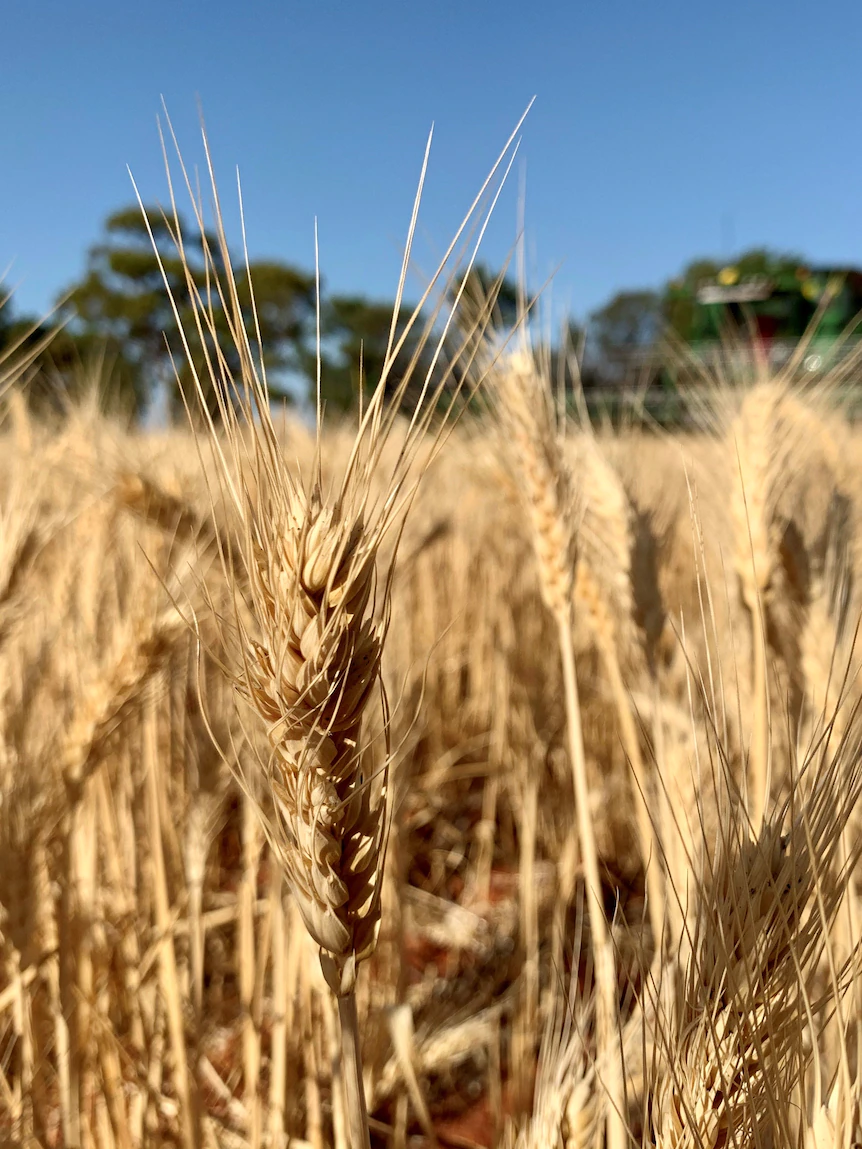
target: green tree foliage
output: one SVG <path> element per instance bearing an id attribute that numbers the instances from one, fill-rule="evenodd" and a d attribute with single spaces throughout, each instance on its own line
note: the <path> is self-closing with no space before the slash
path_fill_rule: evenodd
<path id="1" fill-rule="evenodd" d="M 506 331 L 518 321 L 519 295 L 516 283 L 507 274 L 494 272 L 485 264 L 477 263 L 465 274 L 456 277 L 447 292 L 449 305 L 454 305 L 455 299 L 460 295 L 455 316 L 457 328 L 463 333 L 470 333 L 486 320 L 490 320 L 491 326 Z"/>
<path id="2" fill-rule="evenodd" d="M 34 407 L 61 409 L 68 400 L 78 396 L 96 381 L 103 386 L 109 380 L 112 401 L 105 405 L 122 409 L 121 397 L 132 385 L 121 355 L 113 354 L 99 341 L 88 339 L 86 335 L 72 336 L 65 327 L 14 312 L 11 299 L 0 300 L 0 391 L 5 379 L 14 377 L 18 383 L 26 383 L 28 398 Z"/>
<path id="3" fill-rule="evenodd" d="M 393 304 L 371 301 L 361 296 L 334 296 L 323 302 L 322 312 L 321 381 L 323 402 L 329 407 L 346 410 L 358 402 L 361 386 L 368 393 L 378 381 L 385 367 L 392 323 Z M 423 327 L 421 318 L 411 328 L 389 371 L 389 387 L 394 389 L 401 385 L 411 366 L 413 381 L 420 384 L 430 363 L 431 350 L 429 346 L 419 349 Z M 413 309 L 403 305 L 398 315 L 394 345 L 398 342 L 408 323 Z M 308 352 L 304 364 L 313 396 L 316 378 L 316 366 L 313 353 Z"/>
<path id="4" fill-rule="evenodd" d="M 68 335 L 80 348 L 100 344 L 123 368 L 118 377 L 128 391 L 127 401 L 135 410 L 143 407 L 163 387 L 176 405 L 179 400 L 176 371 L 182 381 L 189 371 L 181 354 L 179 326 L 164 285 L 167 280 L 196 363 L 202 366 L 205 353 L 214 351 L 196 334 L 185 273 L 172 230 L 159 209 L 146 209 L 146 220 L 137 206 L 116 212 L 106 220 L 104 239 L 90 249 L 85 277 L 65 295 L 64 307 L 69 318 Z M 285 372 L 301 367 L 302 349 L 314 316 L 314 280 L 310 275 L 281 263 L 260 260 L 250 266 L 265 367 L 271 379 L 283 378 Z M 219 273 L 229 270 L 219 266 L 219 248 L 212 235 L 182 240 L 194 287 L 210 304 L 217 331 L 227 336 L 228 321 L 205 265 L 204 253 L 207 247 Z M 242 264 L 231 269 L 235 275 L 244 322 L 254 349 L 257 343 L 248 277 Z M 222 352 L 230 357 L 233 340 L 219 339 Z M 235 372 L 239 366 L 228 358 L 228 368 Z M 180 221 L 183 238 L 189 234 Z M 162 266 L 153 249 L 155 242 Z"/>
<path id="5" fill-rule="evenodd" d="M 508 337 L 519 321 L 521 306 L 520 294 L 514 281 L 504 271 L 496 272 L 483 263 L 476 263 L 468 272 L 455 276 L 447 288 L 444 300 L 444 309 L 453 309 L 440 363 L 440 369 L 449 373 L 453 387 L 465 386 L 460 398 L 471 404 L 475 401 L 472 393 L 475 383 L 475 355 L 489 341 L 493 344 L 501 337 Z"/>
<path id="6" fill-rule="evenodd" d="M 586 328 L 575 320 L 569 319 L 565 324 L 558 338 L 550 349 L 549 360 L 549 370 L 555 391 L 563 396 L 567 405 L 571 406 L 574 398 L 573 387 L 580 387 L 586 390 L 596 385 L 598 381 L 595 371 L 590 365 L 582 362 L 586 336 Z"/>
<path id="7" fill-rule="evenodd" d="M 12 344 L 12 333 L 13 319 L 11 303 L 8 298 L 0 294 L 0 353 Z"/>
<path id="8" fill-rule="evenodd" d="M 30 399 L 34 406 L 61 409 L 70 401 L 81 397 L 88 389 L 97 388 L 101 407 L 130 417 L 137 415 L 143 406 L 139 373 L 121 342 L 105 339 L 87 330 L 75 332 L 67 326 L 51 330 L 49 324 L 41 324 L 29 335 L 28 344 L 43 338 L 45 346 L 38 356 L 39 371 L 33 374 L 29 388 Z"/>
<path id="9" fill-rule="evenodd" d="M 445 309 L 429 333 L 427 316 L 422 316 L 407 330 L 414 308 L 406 304 L 400 308 L 395 327 L 395 345 L 407 331 L 402 346 L 389 370 L 389 388 L 401 388 L 409 372 L 410 380 L 404 394 L 405 406 L 411 407 L 418 391 L 429 378 L 432 388 L 450 381 L 454 387 L 461 381 L 477 327 L 484 328 L 488 319 L 488 300 L 494 304 L 491 310 L 492 325 L 505 332 L 517 320 L 518 294 L 512 281 L 477 264 L 466 277 L 457 278 L 448 288 L 444 301 L 445 307 L 453 307 L 463 284 L 463 289 L 441 353 L 435 354 L 445 325 Z M 377 382 L 384 368 L 392 323 L 393 303 L 372 301 L 360 296 L 336 296 L 324 301 L 322 313 L 322 386 L 324 402 L 345 411 L 357 401 L 362 380 L 366 389 Z M 305 366 L 308 376 L 313 376 L 313 360 L 310 355 Z"/>
<path id="10" fill-rule="evenodd" d="M 209 378 L 202 361 L 215 350 L 195 331 L 185 271 L 172 228 L 159 209 L 133 206 L 115 212 L 105 221 L 103 238 L 89 250 L 84 277 L 70 288 L 58 305 L 64 323 L 40 356 L 42 390 L 64 399 L 97 372 L 108 383 L 107 402 L 138 414 L 160 394 L 178 407 L 181 387 L 191 383 L 178 328 L 184 328 L 202 381 Z M 187 229 L 180 220 L 185 258 L 194 289 L 210 302 L 219 347 L 230 371 L 238 373 L 234 340 L 205 261 L 207 249 L 219 275 L 232 274 L 253 353 L 262 360 L 272 389 L 282 395 L 289 380 L 315 399 L 317 371 L 314 275 L 276 260 L 257 260 L 250 265 L 251 287 L 244 263 L 222 268 L 216 238 Z M 582 385 L 622 383 L 634 362 L 668 330 L 687 341 L 697 336 L 697 287 L 705 281 L 715 281 L 724 266 L 712 258 L 692 260 L 677 277 L 658 290 L 621 290 L 588 318 L 586 356 L 580 371 Z M 461 296 L 442 353 L 434 360 L 443 314 L 423 347 L 426 323 L 419 319 L 408 332 L 389 374 L 391 388 L 399 387 L 409 370 L 413 379 L 404 399 L 409 404 L 434 364 L 434 385 L 450 372 L 455 385 L 460 382 L 475 346 L 474 333 L 490 320 L 490 329 L 508 333 L 519 319 L 520 298 L 514 279 L 481 263 L 450 284 L 443 302 L 444 313 Z M 361 385 L 372 388 L 384 369 L 392 324 L 392 303 L 341 294 L 321 299 L 321 380 L 324 404 L 345 411 L 357 402 Z M 734 260 L 733 266 L 742 280 L 761 274 L 777 284 L 799 279 L 801 259 L 754 248 Z M 552 374 L 566 391 L 573 381 L 571 350 L 582 346 L 583 329 L 573 324 L 549 351 Z M 32 347 L 47 335 L 45 327 L 14 316 L 8 306 L 0 309 L 0 352 L 23 334 Z M 396 320 L 396 341 L 405 330 L 413 308 L 404 305 Z M 165 288 L 165 278 L 178 309 L 179 324 Z"/>
<path id="11" fill-rule="evenodd" d="M 663 317 L 662 298 L 661 293 L 651 290 L 619 291 L 601 308 L 589 316 L 589 330 L 592 347 L 591 363 L 597 371 L 609 380 L 621 380 L 636 353 L 647 350 L 654 344 L 661 330 Z"/>
<path id="12" fill-rule="evenodd" d="M 238 374 L 234 339 L 207 266 L 206 252 L 224 281 L 232 273 L 253 352 L 259 357 L 258 330 L 264 366 L 272 389 L 281 393 L 287 379 L 315 400 L 317 371 L 314 276 L 272 259 L 224 268 L 217 239 L 179 221 L 185 259 L 178 253 L 174 221 L 166 221 L 160 209 L 134 205 L 115 212 L 105 221 L 103 237 L 89 249 L 84 276 L 67 290 L 58 303 L 59 328 L 39 360 L 42 371 L 33 390 L 61 405 L 89 380 L 101 378 L 104 404 L 138 415 L 156 400 L 177 409 L 192 378 L 182 350 L 180 327 L 188 340 L 199 379 L 206 385 L 205 357 L 216 352 L 210 337 L 198 334 L 189 298 L 188 269 L 193 289 L 209 301 L 219 349 L 230 371 Z M 464 286 L 457 314 L 441 354 L 435 356 L 443 317 L 429 334 L 424 317 L 407 330 L 413 307 L 402 305 L 395 326 L 395 342 L 405 339 L 389 371 L 390 388 L 400 387 L 409 372 L 411 379 L 404 401 L 409 404 L 432 370 L 434 386 L 450 373 L 457 384 L 467 357 L 461 355 L 465 338 L 476 326 L 488 299 L 495 301 L 491 321 L 505 331 L 517 318 L 518 294 L 512 281 L 477 264 L 466 279 L 455 282 L 443 304 L 451 307 L 459 286 Z M 357 402 L 361 385 L 373 388 L 384 369 L 392 326 L 393 303 L 342 295 L 321 299 L 321 384 L 324 404 L 345 411 Z M 7 307 L 0 330 L 0 346 L 23 321 L 12 324 Z M 33 325 L 32 342 L 46 335 L 46 328 Z"/>

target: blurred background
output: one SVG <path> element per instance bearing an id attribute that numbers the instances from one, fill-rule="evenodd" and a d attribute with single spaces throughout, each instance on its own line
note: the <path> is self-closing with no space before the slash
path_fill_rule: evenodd
<path id="1" fill-rule="evenodd" d="M 155 221 L 168 193 L 156 122 L 164 100 L 190 171 L 203 164 L 198 108 L 205 116 L 236 259 L 243 255 L 233 168 L 242 179 L 248 243 L 274 386 L 301 402 L 314 378 L 314 221 L 319 226 L 326 398 L 339 407 L 355 401 L 359 346 L 370 378 L 383 354 L 407 228 L 429 129 L 434 138 L 406 304 L 414 302 L 507 138 L 535 94 L 518 158 L 483 244 L 478 279 L 487 285 L 504 268 L 518 236 L 523 195 L 528 288 L 544 288 L 542 313 L 550 341 L 575 352 L 586 388 L 611 399 L 615 390 L 674 386 L 655 349 L 667 332 L 708 349 L 729 319 L 777 349 L 798 337 L 820 307 L 822 342 L 807 359 L 813 373 L 824 366 L 862 303 L 862 239 L 856 206 L 862 165 L 853 135 L 862 86 L 857 60 L 862 10 L 850 1 L 818 6 L 796 3 L 546 5 L 277 3 L 46 3 L 6 6 L 0 58 L 0 96 L 6 115 L 0 200 L 0 270 L 9 300 L 0 313 L 0 342 L 11 344 L 48 319 L 66 324 L 48 352 L 59 391 L 74 387 L 82 363 L 103 355 L 114 397 L 138 414 L 161 418 L 171 402 L 172 375 L 161 332 L 173 328 L 130 176 Z"/>

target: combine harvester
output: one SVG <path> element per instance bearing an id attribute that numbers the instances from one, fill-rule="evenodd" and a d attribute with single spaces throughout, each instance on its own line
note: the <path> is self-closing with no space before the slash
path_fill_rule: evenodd
<path id="1" fill-rule="evenodd" d="M 707 262 L 689 267 L 686 276 L 668 284 L 662 306 L 669 337 L 633 354 L 626 368 L 626 382 L 621 386 L 595 388 L 587 400 L 594 413 L 616 422 L 635 410 L 664 426 L 685 425 L 691 418 L 684 392 L 703 381 L 704 376 L 732 381 L 750 378 L 752 362 L 759 357 L 774 373 L 787 366 L 804 341 L 794 369 L 794 379 L 813 386 L 828 376 L 849 418 L 862 418 L 862 271 L 852 268 L 812 267 L 754 252 L 723 268 Z"/>
<path id="2" fill-rule="evenodd" d="M 701 360 L 708 362 L 716 355 L 727 356 L 729 345 L 737 344 L 746 349 L 754 344 L 776 371 L 786 364 L 802 338 L 808 339 L 802 369 L 816 378 L 845 361 L 859 345 L 857 332 L 862 324 L 862 272 L 854 269 L 829 267 L 813 268 L 778 263 L 767 271 L 746 271 L 744 266 L 728 265 L 714 276 L 692 283 L 671 284 L 668 294 L 669 310 L 678 334 Z"/>

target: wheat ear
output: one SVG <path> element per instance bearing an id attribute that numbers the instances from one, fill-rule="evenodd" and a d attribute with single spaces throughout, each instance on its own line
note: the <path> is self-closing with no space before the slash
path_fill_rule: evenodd
<path id="1" fill-rule="evenodd" d="M 232 266 L 210 164 L 219 251 L 212 250 L 181 158 L 182 172 L 193 203 L 211 276 L 205 296 L 187 267 L 186 282 L 201 346 L 210 351 L 203 377 L 189 349 L 193 331 L 183 330 L 183 341 L 194 382 L 194 395 L 223 494 L 237 521 L 237 555 L 220 545 L 223 573 L 233 590 L 235 608 L 223 625 L 224 642 L 237 653 L 232 668 L 237 688 L 265 726 L 272 754 L 253 761 L 238 778 L 258 808 L 266 835 L 287 879 L 306 928 L 319 947 L 323 974 L 338 1000 L 350 1139 L 354 1149 L 370 1145 L 355 994 L 357 967 L 375 949 L 380 921 L 382 874 L 388 829 L 388 719 L 380 672 L 393 566 L 404 517 L 427 459 L 422 443 L 450 377 L 438 369 L 439 348 L 421 386 L 419 400 L 390 470 L 384 471 L 383 453 L 410 382 L 410 370 L 396 386 L 388 376 L 406 336 L 392 324 L 385 366 L 363 412 L 341 480 L 325 487 L 320 452 L 321 411 L 319 386 L 317 453 L 311 476 L 296 476 L 285 461 L 270 410 L 262 351 L 247 335 L 244 306 L 234 276 L 221 270 Z M 381 699 L 383 739 L 378 751 L 361 737 L 363 716 L 376 691 Z M 476 200 L 413 316 L 413 324 L 508 151 L 513 135 Z M 237 380 L 223 355 L 213 301 L 219 299 L 242 370 Z M 422 184 L 413 212 L 395 311 L 399 313 Z M 184 260 L 184 242 L 175 210 L 171 226 L 180 258 Z M 216 428 L 207 395 L 214 395 L 222 427 Z M 423 347 L 438 316 L 424 322 Z M 383 541 L 392 536 L 383 562 Z"/>
<path id="2" fill-rule="evenodd" d="M 657 1149 L 738 1144 L 788 1144 L 787 1103 L 804 1067 L 801 1034 L 807 989 L 824 947 L 826 935 L 838 908 L 851 869 L 840 860 L 841 835 L 862 786 L 857 734 L 832 758 L 825 747 L 793 778 L 790 797 L 764 820 L 756 836 L 740 803 L 730 796 L 716 855 L 705 869 L 688 967 L 672 1023 L 660 1039 L 666 1047 L 668 1065 L 654 1092 Z"/>
<path id="3" fill-rule="evenodd" d="M 570 1001 L 559 991 L 546 1023 L 541 1045 L 532 1114 L 516 1138 L 509 1137 L 509 1149 L 596 1149 L 602 1142 L 602 1110 L 604 1106 L 598 1079 L 600 1068 L 592 1064 L 585 1043 L 588 1021 L 588 1008 L 573 995 Z"/>
<path id="4" fill-rule="evenodd" d="M 585 866 L 589 915 L 595 955 L 597 991 L 597 1028 L 600 1055 L 607 1066 L 609 1101 L 607 1116 L 608 1135 L 611 1149 L 622 1149 L 626 1142 L 621 1051 L 615 1047 L 619 1037 L 619 1012 L 615 958 L 602 898 L 597 849 L 591 816 L 573 638 L 573 577 L 577 556 L 573 522 L 574 500 L 571 477 L 563 458 L 555 428 L 551 398 L 527 348 L 517 351 L 493 376 L 493 405 L 515 456 L 513 460 L 531 524 L 543 597 L 557 625 L 563 673 L 570 761 L 572 766 L 579 839 Z"/>
<path id="5" fill-rule="evenodd" d="M 800 428 L 787 416 L 788 398 L 784 385 L 768 379 L 758 382 L 745 396 L 728 430 L 732 477 L 730 505 L 734 539 L 734 557 L 742 601 L 750 616 L 752 645 L 752 689 L 754 726 L 750 753 L 751 807 L 753 826 L 758 827 L 769 799 L 771 768 L 769 753 L 769 682 L 767 652 L 767 624 L 770 601 L 774 599 L 781 557 L 781 523 L 778 517 L 778 503 L 786 475 L 793 470 L 794 455 L 801 443 Z"/>
<path id="6" fill-rule="evenodd" d="M 634 635 L 634 601 L 632 587 L 633 517 L 628 498 L 618 475 L 604 456 L 591 434 L 579 444 L 578 488 L 584 509 L 578 533 L 579 547 L 574 587 L 575 609 L 585 616 L 604 666 L 618 715 L 622 743 L 632 772 L 634 806 L 648 893 L 648 908 L 657 954 L 664 927 L 665 899 L 661 870 L 662 854 L 649 806 L 652 795 L 651 779 L 647 775 L 633 704 L 623 678 L 620 651 L 636 651 Z"/>

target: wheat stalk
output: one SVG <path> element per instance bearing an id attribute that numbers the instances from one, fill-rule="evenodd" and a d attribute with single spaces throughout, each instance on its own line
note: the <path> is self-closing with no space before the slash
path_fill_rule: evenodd
<path id="1" fill-rule="evenodd" d="M 780 501 L 789 475 L 793 474 L 804 445 L 805 431 L 794 396 L 783 382 L 763 377 L 745 393 L 733 418 L 728 422 L 727 435 L 731 473 L 730 510 L 733 534 L 733 556 L 742 602 L 750 617 L 752 652 L 753 731 L 749 760 L 752 821 L 758 826 L 770 797 L 772 768 L 770 752 L 769 674 L 767 632 L 771 612 L 776 608 L 782 589 L 782 546 L 785 524 L 780 512 Z"/>
<path id="2" fill-rule="evenodd" d="M 578 832 L 585 867 L 589 913 L 594 948 L 598 997 L 597 1022 L 600 1055 L 607 1066 L 610 1101 L 607 1114 L 608 1135 L 613 1149 L 621 1149 L 625 1142 L 622 1065 L 618 1046 L 619 1018 L 615 959 L 602 899 L 597 850 L 591 817 L 573 639 L 573 577 L 577 562 L 577 540 L 573 522 L 574 500 L 571 475 L 565 464 L 555 430 L 551 399 L 526 345 L 493 375 L 494 408 L 514 455 L 514 462 L 531 526 L 543 598 L 556 623 L 562 662 L 570 758 L 573 774 Z"/>
<path id="3" fill-rule="evenodd" d="M 633 515 L 622 483 L 590 434 L 579 445 L 577 479 L 583 510 L 578 533 L 579 545 L 574 587 L 576 610 L 586 618 L 605 668 L 618 716 L 621 738 L 632 772 L 636 819 L 648 891 L 650 921 L 657 950 L 664 929 L 665 901 L 661 872 L 662 854 L 650 809 L 653 793 L 644 760 L 631 697 L 625 687 L 621 664 L 621 649 L 638 661 L 633 634 L 635 609 L 632 587 Z"/>
<path id="4" fill-rule="evenodd" d="M 271 847 L 287 879 L 307 931 L 319 947 L 323 975 L 338 1001 L 343 1040 L 342 1055 L 351 1144 L 369 1146 L 355 991 L 358 965 L 375 950 L 380 922 L 382 874 L 388 830 L 389 788 L 388 720 L 380 670 L 393 565 L 405 513 L 414 496 L 421 469 L 413 467 L 445 383 L 428 372 L 391 472 L 384 472 L 383 449 L 392 432 L 410 377 L 390 388 L 388 376 L 402 342 L 393 320 L 386 364 L 362 415 L 340 482 L 325 486 L 319 440 L 312 476 L 296 476 L 286 464 L 271 415 L 264 369 L 247 335 L 235 280 L 217 270 L 231 265 L 210 164 L 219 252 L 209 251 L 200 214 L 195 208 L 213 281 L 205 298 L 188 270 L 186 284 L 203 344 L 214 348 L 207 362 L 207 385 L 215 394 L 225 437 L 217 430 L 207 403 L 205 385 L 189 355 L 196 395 L 223 490 L 237 520 L 238 560 L 220 545 L 223 572 L 236 600 L 224 632 L 225 644 L 237 651 L 232 669 L 238 690 L 264 724 L 272 752 L 240 772 L 240 781 L 257 807 Z M 242 365 L 242 380 L 234 380 L 220 351 L 211 299 L 217 294 L 229 317 L 230 333 Z M 381 748 L 362 740 L 363 716 L 377 691 L 384 713 Z M 417 194 L 395 311 L 398 315 L 419 201 Z M 436 283 L 465 226 L 466 219 L 431 283 Z M 503 160 L 501 156 L 468 215 L 469 219 Z M 174 239 L 184 260 L 183 238 L 174 212 Z M 388 535 L 393 535 L 382 573 L 377 567 Z M 425 327 L 423 344 L 430 334 L 433 318 Z"/>

